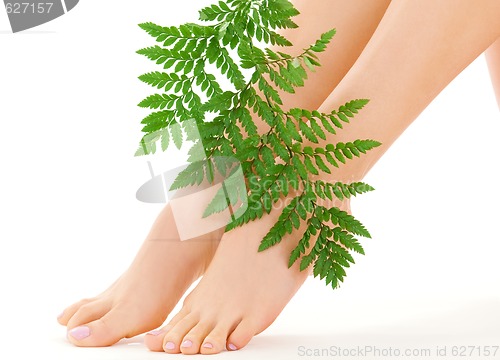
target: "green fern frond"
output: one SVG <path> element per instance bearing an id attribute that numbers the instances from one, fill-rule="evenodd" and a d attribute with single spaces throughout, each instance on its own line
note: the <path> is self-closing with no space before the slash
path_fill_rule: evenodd
<path id="1" fill-rule="evenodd" d="M 349 123 L 369 102 L 365 99 L 355 99 L 328 113 L 299 108 L 283 109 L 282 92 L 292 94 L 306 83 L 309 71 L 314 71 L 321 66 L 318 55 L 325 51 L 335 35 L 335 29 L 325 32 L 297 55 L 265 47 L 271 45 L 286 47 L 292 45 L 278 30 L 298 27 L 292 18 L 299 14 L 289 0 L 222 0 L 201 10 L 200 19 L 205 25 L 191 23 L 166 27 L 149 22 L 138 25 L 155 39 L 156 45 L 140 49 L 138 53 L 153 61 L 163 69 L 140 75 L 140 81 L 160 91 L 138 102 L 141 108 L 153 110 L 142 121 L 144 131 L 136 156 L 152 154 L 160 147 L 164 152 L 172 144 L 178 148 L 188 141 L 196 143 L 189 152 L 189 164 L 177 177 L 171 189 L 178 189 L 214 181 L 216 170 L 224 177 L 232 170 L 221 158 L 234 158 L 239 161 L 248 187 L 237 186 L 229 192 L 221 188 L 205 210 L 205 217 L 223 211 L 247 198 L 247 208 L 226 227 L 227 231 L 271 213 L 273 206 L 284 198 L 292 197 L 292 201 L 283 208 L 275 224 L 264 237 L 258 250 L 263 251 L 280 243 L 288 235 L 300 239 L 289 257 L 289 267 L 299 262 L 299 269 L 304 270 L 312 266 L 314 275 L 335 288 L 345 279 L 347 268 L 355 262 L 350 252 L 365 254 L 361 244 L 355 236 L 370 237 L 369 232 L 355 217 L 338 208 L 321 206 L 322 200 L 344 200 L 374 189 L 363 182 L 346 183 L 317 180 L 312 178 L 326 172 L 333 179 L 339 167 L 381 145 L 378 141 L 357 139 L 350 142 L 335 142 L 334 136 Z M 263 133 L 257 126 L 257 116 L 268 127 Z M 206 161 L 199 161 L 200 145 L 207 156 Z M 194 119 L 195 130 L 186 125 L 190 119 Z"/>

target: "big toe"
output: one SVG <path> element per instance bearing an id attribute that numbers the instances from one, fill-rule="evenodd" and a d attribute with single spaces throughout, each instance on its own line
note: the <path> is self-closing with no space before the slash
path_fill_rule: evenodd
<path id="1" fill-rule="evenodd" d="M 243 319 L 240 323 L 227 339 L 227 349 L 231 351 L 239 350 L 246 346 L 250 341 L 256 333 L 256 328 L 252 322 L 247 319 Z"/>
<path id="2" fill-rule="evenodd" d="M 167 325 L 161 329 L 151 331 L 146 334 L 144 340 L 145 344 L 149 350 L 156 352 L 162 352 L 164 351 L 163 346 L 163 339 L 165 335 L 170 329 L 171 327 Z"/>
<path id="3" fill-rule="evenodd" d="M 85 347 L 96 347 L 109 346 L 114 344 L 123 338 L 129 336 L 126 324 L 123 322 L 127 315 L 115 310 L 112 310 L 101 318 L 95 320 L 73 328 L 68 331 L 68 340 L 76 346 Z"/>

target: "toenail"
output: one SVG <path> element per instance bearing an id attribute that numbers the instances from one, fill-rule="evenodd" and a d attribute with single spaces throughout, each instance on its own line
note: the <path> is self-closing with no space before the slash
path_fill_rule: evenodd
<path id="1" fill-rule="evenodd" d="M 207 344 L 206 342 L 203 346 L 203 348 L 212 349 L 213 349 L 213 345 L 212 344 L 207 342 Z"/>
<path id="2" fill-rule="evenodd" d="M 233 351 L 237 350 L 237 347 L 233 344 L 229 344 L 228 346 L 229 350 Z"/>
<path id="3" fill-rule="evenodd" d="M 164 349 L 167 350 L 171 350 L 175 349 L 175 344 L 172 342 L 168 342 L 164 345 Z"/>
<path id="4" fill-rule="evenodd" d="M 89 335 L 90 337 L 90 328 L 86 326 L 79 326 L 69 331 L 69 335 L 70 335 L 77 340 L 81 340 L 87 338 Z"/>
<path id="5" fill-rule="evenodd" d="M 57 318 L 57 319 L 61 319 L 64 315 L 64 311 L 58 315 Z"/>
<path id="6" fill-rule="evenodd" d="M 190 348 L 193 344 L 194 343 L 190 340 L 186 340 L 182 343 L 182 347 L 186 348 Z"/>
<path id="7" fill-rule="evenodd" d="M 163 332 L 160 330 L 153 330 L 149 332 L 146 334 L 149 335 L 157 336 Z"/>

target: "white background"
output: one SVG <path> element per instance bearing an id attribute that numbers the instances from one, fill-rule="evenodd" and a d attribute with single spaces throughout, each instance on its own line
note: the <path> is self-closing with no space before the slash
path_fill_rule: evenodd
<path id="1" fill-rule="evenodd" d="M 135 190 L 150 177 L 145 162 L 132 156 L 140 136 L 140 120 L 147 114 L 135 105 L 154 90 L 136 80 L 138 75 L 155 69 L 154 64 L 134 52 L 154 42 L 135 25 L 148 20 L 167 25 L 196 20 L 198 9 L 209 1 L 177 2 L 175 8 L 161 0 L 115 1 L 83 1 L 65 16 L 25 33 L 11 34 L 5 11 L 0 11 L 0 321 L 0 358 L 23 359 L 29 354 L 57 359 L 150 359 L 172 355 L 150 353 L 140 344 L 141 336 L 106 349 L 78 349 L 66 343 L 64 330 L 54 320 L 64 307 L 81 298 L 92 296 L 106 288 L 130 263 L 160 207 L 135 200 Z M 483 56 L 466 69 L 425 111 L 365 179 L 378 190 L 354 200 L 354 213 L 369 227 L 374 239 L 365 242 L 367 256 L 358 258 L 342 288 L 334 292 L 318 280 L 310 279 L 271 328 L 254 339 L 244 351 L 218 355 L 227 358 L 299 358 L 298 346 L 313 348 L 364 346 L 435 349 L 435 345 L 500 345 L 500 237 L 498 227 L 500 193 L 499 150 L 500 119 Z"/>

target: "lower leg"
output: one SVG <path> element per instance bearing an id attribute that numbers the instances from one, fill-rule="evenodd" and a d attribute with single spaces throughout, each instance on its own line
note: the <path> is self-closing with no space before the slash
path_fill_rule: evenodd
<path id="1" fill-rule="evenodd" d="M 345 129 L 329 139 L 329 142 L 346 142 L 360 138 L 372 139 L 382 142 L 382 146 L 371 151 L 361 158 L 349 162 L 338 171 L 339 180 L 348 181 L 355 179 L 361 179 L 399 136 L 449 82 L 497 39 L 500 34 L 500 2 L 493 0 L 483 1 L 480 6 L 468 0 L 425 0 L 419 1 L 393 0 L 375 33 L 358 60 L 341 82 L 322 105 L 320 110 L 326 112 L 337 108 L 347 101 L 356 98 L 369 98 L 370 102 Z"/>
<path id="2" fill-rule="evenodd" d="M 500 110 L 500 37 L 494 44 L 490 46 L 486 52 L 486 56 L 489 68 L 491 80 L 494 88 L 498 105 Z"/>
<path id="3" fill-rule="evenodd" d="M 296 29 L 286 29 L 281 33 L 294 45 L 284 49 L 276 46 L 273 50 L 284 51 L 294 55 L 299 54 L 325 32 L 335 28 L 337 33 L 325 52 L 319 54 L 319 59 L 322 66 L 309 73 L 304 87 L 296 88 L 294 95 L 279 90 L 284 109 L 295 107 L 309 109 L 317 109 L 338 84 L 352 66 L 375 31 L 391 0 L 378 0 L 374 1 L 358 0 L 328 0 L 294 0 L 294 5 L 300 13 L 294 20 L 300 26 Z M 259 129 L 263 132 L 269 127 L 256 115 L 253 120 L 259 125 Z"/>

